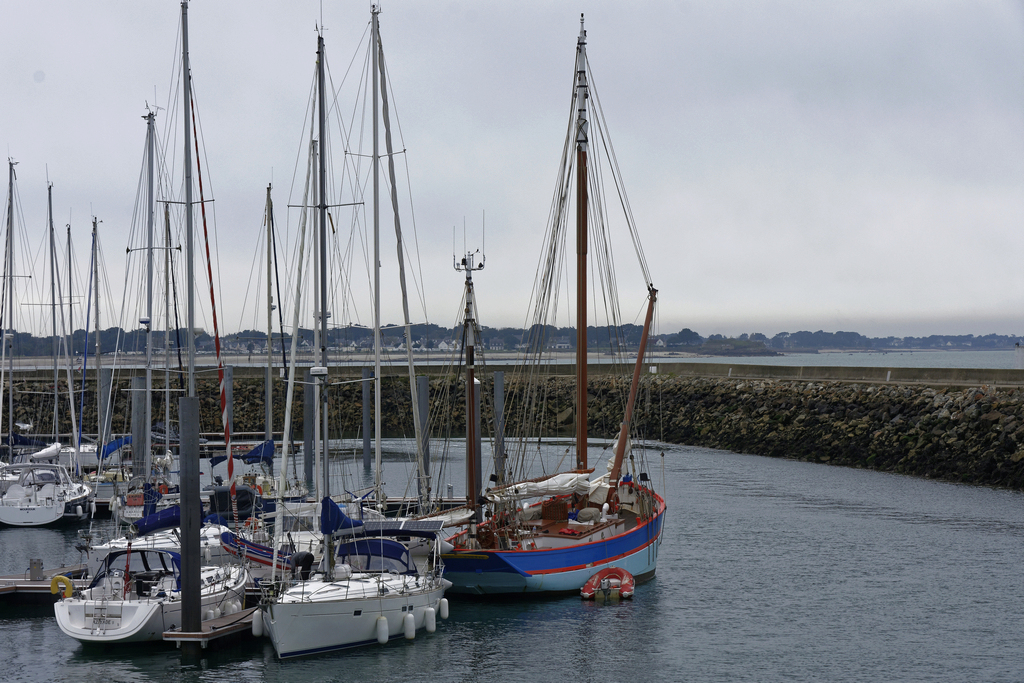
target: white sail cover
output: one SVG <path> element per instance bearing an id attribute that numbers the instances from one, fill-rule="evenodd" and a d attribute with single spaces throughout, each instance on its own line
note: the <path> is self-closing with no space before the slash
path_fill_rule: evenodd
<path id="1" fill-rule="evenodd" d="M 54 459 L 59 455 L 62 444 L 55 442 L 30 455 L 29 459 L 34 462 L 40 462 Z"/>
<path id="2" fill-rule="evenodd" d="M 590 490 L 589 473 L 561 473 L 541 481 L 520 482 L 497 490 L 488 491 L 484 496 L 491 502 L 497 502 L 523 499 L 528 498 L 572 494 L 586 495 Z"/>
<path id="3" fill-rule="evenodd" d="M 444 527 L 458 526 L 467 523 L 473 517 L 474 511 L 466 508 L 459 508 L 449 511 L 441 512 L 424 517 L 424 519 L 437 520 L 442 521 Z"/>

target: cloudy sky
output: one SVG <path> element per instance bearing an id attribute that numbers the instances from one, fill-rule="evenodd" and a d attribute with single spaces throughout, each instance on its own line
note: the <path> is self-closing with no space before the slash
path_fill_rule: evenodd
<path id="1" fill-rule="evenodd" d="M 1024 8 L 1020 1 L 766 2 L 585 2 L 415 2 L 384 0 L 380 22 L 409 171 L 428 320 L 446 326 L 454 321 L 462 279 L 451 269 L 453 226 L 467 225 L 470 243 L 485 211 L 487 267 L 476 279 L 482 323 L 493 326 L 523 324 L 566 126 L 579 13 L 585 11 L 592 67 L 655 284 L 661 292 L 659 332 L 689 327 L 703 334 L 848 329 L 873 336 L 974 333 L 1024 334 Z M 53 183 L 56 224 L 71 222 L 80 250 L 87 244 L 90 216 L 99 217 L 112 299 L 119 299 L 145 136 L 145 103 L 165 105 L 177 58 L 180 7 L 174 2 L 19 2 L 0 0 L 0 144 L 17 163 L 18 189 L 30 242 L 44 234 L 46 173 Z M 286 205 L 300 146 L 314 61 L 320 2 L 196 2 L 189 9 L 191 58 L 217 220 L 223 325 L 228 331 L 261 324 L 243 283 L 250 282 L 267 184 L 274 181 L 277 206 Z M 333 78 L 340 81 L 367 28 L 369 4 L 330 2 L 321 9 Z M 634 277 L 632 254 L 618 251 L 620 282 Z M 642 303 L 624 286 L 626 321 L 639 315 Z M 384 308 L 385 323 L 401 320 L 393 295 Z"/>

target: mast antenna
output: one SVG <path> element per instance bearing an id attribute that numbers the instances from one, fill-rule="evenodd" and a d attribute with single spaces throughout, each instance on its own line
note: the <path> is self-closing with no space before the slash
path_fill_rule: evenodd
<path id="1" fill-rule="evenodd" d="M 455 229 L 453 226 L 453 266 L 456 271 L 461 272 L 467 272 L 467 276 L 474 271 L 483 270 L 486 259 L 483 245 L 474 251 L 470 251 L 467 245 L 465 219 L 464 217 L 464 242 L 463 257 L 460 261 L 454 252 L 455 238 Z M 479 264 L 475 263 L 474 255 L 480 254 L 480 260 Z"/>

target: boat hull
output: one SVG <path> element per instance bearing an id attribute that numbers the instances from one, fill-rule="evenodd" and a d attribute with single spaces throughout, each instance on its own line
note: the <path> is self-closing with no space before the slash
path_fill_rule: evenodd
<path id="1" fill-rule="evenodd" d="M 26 527 L 37 526 L 44 526 L 58 523 L 64 519 L 65 505 L 61 502 L 56 504 L 48 505 L 27 504 L 21 505 L 6 505 L 0 506 L 0 524 L 12 526 L 22 526 Z"/>
<path id="2" fill-rule="evenodd" d="M 0 505 L 0 524 L 27 527 L 57 524 L 63 521 L 79 521 L 87 518 L 91 511 L 92 502 L 87 491 L 74 498 L 66 501 L 56 500 L 40 503 L 27 501 L 12 504 L 8 503 Z"/>
<path id="3" fill-rule="evenodd" d="M 367 595 L 363 597 L 337 599 L 278 602 L 262 607 L 264 625 L 280 659 L 306 656 L 378 643 L 377 634 L 377 617 L 384 616 L 388 623 L 388 639 L 403 637 L 404 631 L 404 618 L 412 612 L 417 632 L 427 626 L 427 609 L 431 607 L 437 615 L 448 581 L 440 580 L 433 589 L 413 591 L 401 594 L 393 590 L 384 595 Z"/>
<path id="4" fill-rule="evenodd" d="M 453 583 L 449 592 L 456 594 L 483 595 L 522 593 L 577 593 L 596 572 L 611 567 L 624 569 L 634 576 L 636 583 L 647 581 L 655 575 L 665 512 L 664 501 L 658 496 L 658 512 L 625 532 L 606 539 L 578 545 L 532 550 L 467 550 L 457 549 L 442 555 L 445 566 L 445 577 Z"/>

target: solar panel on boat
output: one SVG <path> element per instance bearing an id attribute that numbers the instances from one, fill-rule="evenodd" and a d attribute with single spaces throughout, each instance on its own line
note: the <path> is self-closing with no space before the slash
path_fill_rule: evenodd
<path id="1" fill-rule="evenodd" d="M 382 520 L 378 521 L 365 521 L 362 528 L 368 533 L 411 531 L 426 532 L 439 532 L 443 527 L 443 522 L 440 520 Z"/>

